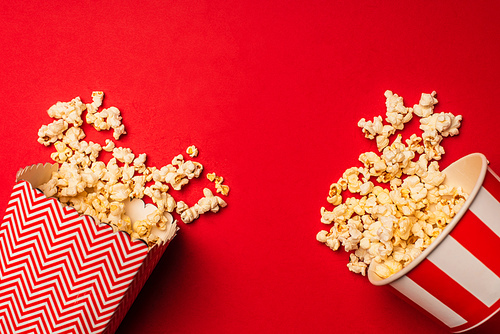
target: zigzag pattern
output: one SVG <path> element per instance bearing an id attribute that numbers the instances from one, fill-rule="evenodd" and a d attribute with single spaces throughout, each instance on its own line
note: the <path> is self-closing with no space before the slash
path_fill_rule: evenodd
<path id="1" fill-rule="evenodd" d="M 110 227 L 104 224 L 99 226 L 88 216 L 80 216 L 76 210 L 64 206 L 55 199 L 45 197 L 39 190 L 33 189 L 27 181 L 20 181 L 14 187 L 4 218 L 0 227 L 0 333 L 100 333 L 104 331 L 109 321 L 136 275 L 148 252 L 147 246 L 141 241 L 132 242 L 126 233 L 114 233 Z"/>

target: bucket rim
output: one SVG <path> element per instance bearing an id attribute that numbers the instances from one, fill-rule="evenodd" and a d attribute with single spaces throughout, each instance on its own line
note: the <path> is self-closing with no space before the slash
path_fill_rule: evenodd
<path id="1" fill-rule="evenodd" d="M 475 184 L 467 199 L 461 208 L 448 225 L 443 230 L 437 238 L 418 256 L 407 266 L 401 270 L 387 278 L 382 279 L 375 273 L 372 266 L 373 262 L 368 268 L 368 278 L 371 284 L 378 286 L 390 284 L 407 275 L 412 270 L 418 266 L 421 262 L 429 256 L 450 233 L 462 218 L 469 208 L 481 188 L 488 169 L 488 161 L 483 153 L 471 153 L 457 160 L 444 169 L 442 173 L 445 173 L 447 169 L 464 160 L 475 157 L 480 157 L 482 163 L 480 172 Z"/>

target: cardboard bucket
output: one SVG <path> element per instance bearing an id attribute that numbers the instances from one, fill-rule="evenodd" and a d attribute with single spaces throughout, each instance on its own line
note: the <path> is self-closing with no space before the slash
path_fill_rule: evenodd
<path id="1" fill-rule="evenodd" d="M 0 229 L 0 333 L 114 333 L 178 229 L 174 222 L 167 228 L 168 237 L 165 243 L 150 248 L 141 240 L 132 241 L 126 232 L 114 232 L 108 224 L 97 225 L 91 217 L 79 214 L 75 209 L 63 205 L 56 199 L 47 197 L 36 187 L 48 181 L 53 171 L 57 170 L 58 165 L 40 164 L 25 168 L 19 172 Z M 126 212 L 132 220 L 141 219 L 154 210 L 154 206 L 136 199 L 126 204 Z"/>
<path id="2" fill-rule="evenodd" d="M 369 267 L 368 274 L 370 282 L 378 286 L 386 285 L 392 287 L 402 297 L 419 308 L 424 310 L 450 329 L 451 332 L 458 333 L 482 327 L 500 310 L 500 262 L 498 258 L 500 246 L 500 178 L 489 168 L 485 155 L 474 153 L 457 161 L 444 170 L 446 177 L 445 184 L 460 186 L 470 195 L 462 208 L 434 242 L 404 269 L 389 278 L 382 279 L 375 274 L 373 266 Z"/>

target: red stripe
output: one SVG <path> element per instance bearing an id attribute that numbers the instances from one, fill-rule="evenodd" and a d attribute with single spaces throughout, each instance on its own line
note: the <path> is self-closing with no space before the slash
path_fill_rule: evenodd
<path id="1" fill-rule="evenodd" d="M 500 238 L 469 209 L 464 215 L 460 221 L 449 234 L 478 259 L 497 275 L 500 276 L 500 263 L 496 255 L 498 252 L 498 246 L 500 243 Z"/>
<path id="2" fill-rule="evenodd" d="M 496 174 L 488 167 L 488 169 L 484 179 L 483 186 L 496 200 L 500 202 L 500 180 Z"/>
<path id="3" fill-rule="evenodd" d="M 472 294 L 445 273 L 428 259 L 424 259 L 416 268 L 408 273 L 408 277 L 425 290 L 462 317 L 467 320 L 469 324 L 473 324 L 483 319 L 488 312 L 488 307 L 486 306 Z"/>

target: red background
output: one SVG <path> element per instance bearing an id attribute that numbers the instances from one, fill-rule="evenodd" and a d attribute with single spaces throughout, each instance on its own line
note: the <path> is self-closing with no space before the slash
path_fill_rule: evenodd
<path id="1" fill-rule="evenodd" d="M 162 167 L 193 143 L 201 150 L 198 159 L 208 171 L 222 175 L 231 189 L 227 207 L 218 214 L 207 214 L 189 226 L 180 222 L 180 230 L 116 333 L 257 333 L 343 333 L 445 333 L 443 329 L 385 289 L 371 285 L 366 278 L 347 271 L 348 255 L 342 251 L 335 253 L 314 240 L 317 232 L 326 227 L 320 223 L 320 207 L 328 205 L 326 199 L 330 183 L 335 182 L 346 168 L 358 165 L 358 154 L 376 148 L 357 128 L 357 120 L 385 114 L 384 90 L 389 89 L 404 97 L 408 107 L 418 102 L 421 92 L 438 91 L 438 110 L 464 115 L 460 136 L 444 139 L 446 152 L 441 167 L 472 151 L 485 153 L 493 169 L 500 173 L 500 154 L 497 147 L 500 116 L 497 107 L 500 48 L 498 26 L 500 4 L 495 1 L 462 1 L 389 3 L 378 1 L 105 1 L 15 1 L 0 3 L 0 136 L 0 210 L 2 216 L 19 167 L 50 160 L 51 149 L 36 143 L 38 128 L 52 121 L 45 111 L 57 101 L 68 101 L 78 95 L 87 103 L 93 90 L 105 91 L 104 105 L 119 107 L 128 133 L 118 143 L 139 153 L 148 153 L 148 165 Z M 204 186 L 214 186 L 202 177 L 180 193 L 171 191 L 177 199 L 187 198 L 193 204 Z M 87 129 L 88 138 L 103 143 L 111 134 L 96 134 Z"/>

